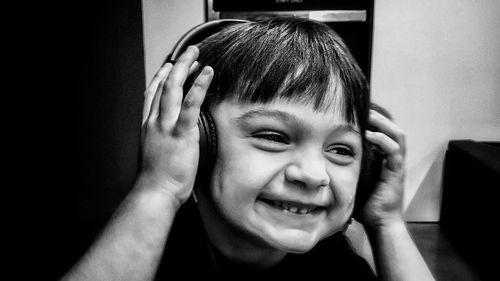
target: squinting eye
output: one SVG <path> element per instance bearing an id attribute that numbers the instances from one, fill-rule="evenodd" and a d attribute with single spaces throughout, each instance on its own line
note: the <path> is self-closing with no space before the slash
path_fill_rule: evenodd
<path id="1" fill-rule="evenodd" d="M 252 135 L 256 138 L 267 142 L 280 143 L 285 144 L 289 144 L 289 141 L 287 137 L 280 133 L 274 132 L 259 132 L 259 133 Z"/>
<path id="2" fill-rule="evenodd" d="M 349 157 L 353 158 L 355 155 L 351 148 L 345 146 L 339 145 L 335 145 L 337 146 L 332 146 L 327 149 L 327 152 L 344 157 Z"/>

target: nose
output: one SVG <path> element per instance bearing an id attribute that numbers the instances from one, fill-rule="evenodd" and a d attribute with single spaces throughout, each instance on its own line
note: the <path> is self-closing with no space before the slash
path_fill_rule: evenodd
<path id="1" fill-rule="evenodd" d="M 318 153 L 308 153 L 299 155 L 286 167 L 285 172 L 285 178 L 289 181 L 302 186 L 310 189 L 323 187 L 329 185 L 330 178 L 327 172 L 326 165 L 326 160 L 323 156 Z"/>

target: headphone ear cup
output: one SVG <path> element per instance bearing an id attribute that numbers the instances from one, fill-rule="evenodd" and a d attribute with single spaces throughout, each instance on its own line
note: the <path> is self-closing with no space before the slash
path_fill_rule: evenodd
<path id="1" fill-rule="evenodd" d="M 364 152 L 362 162 L 361 175 L 358 184 L 355 200 L 355 204 L 353 214 L 354 218 L 360 219 L 362 210 L 365 204 L 369 199 L 380 179 L 385 154 L 379 146 L 370 143 L 366 143 L 363 148 Z M 371 103 L 369 108 L 392 120 L 394 119 L 388 110 L 377 104 Z M 371 131 L 380 131 L 376 127 L 369 125 L 367 129 Z"/>
<path id="2" fill-rule="evenodd" d="M 380 175 L 382 170 L 382 165 L 384 157 L 379 148 L 371 144 L 367 144 L 365 150 L 363 157 L 362 164 L 361 173 L 356 192 L 354 205 L 353 218 L 360 219 L 362 215 L 362 210 L 366 202 L 368 201 L 380 179 Z"/>
<path id="3" fill-rule="evenodd" d="M 199 133 L 200 137 L 199 144 L 199 160 L 196 179 L 195 183 L 197 187 L 198 186 L 209 185 L 210 176 L 211 176 L 214 165 L 217 152 L 217 140 L 215 124 L 211 115 L 207 110 L 201 108 L 200 113 L 198 121 Z"/>

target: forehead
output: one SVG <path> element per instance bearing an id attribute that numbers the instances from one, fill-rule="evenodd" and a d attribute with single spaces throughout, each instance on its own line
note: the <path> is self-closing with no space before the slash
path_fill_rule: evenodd
<path id="1" fill-rule="evenodd" d="M 229 95 L 221 101 L 212 105 L 212 107 L 222 103 L 226 104 L 223 110 L 229 110 L 229 107 L 240 112 L 254 112 L 253 115 L 246 114 L 249 116 L 259 116 L 258 112 L 267 109 L 292 112 L 299 117 L 305 115 L 305 112 L 313 112 L 324 118 L 333 118 L 339 122 L 346 123 L 353 125 L 357 125 L 357 121 L 351 122 L 347 119 L 348 114 L 346 106 L 345 94 L 341 83 L 332 83 L 327 92 L 322 94 L 321 104 L 318 104 L 318 99 L 314 98 L 314 93 L 309 93 L 289 95 L 269 95 L 274 96 L 268 101 L 253 101 L 242 98 L 237 95 Z"/>
<path id="2" fill-rule="evenodd" d="M 298 126 L 323 127 L 327 129 L 333 127 L 343 126 L 347 128 L 352 128 L 357 131 L 357 124 L 348 122 L 343 112 L 336 106 L 332 105 L 321 110 L 315 109 L 313 105 L 300 101 L 296 101 L 282 98 L 278 98 L 266 103 L 257 103 L 241 102 L 234 98 L 227 99 L 212 108 L 218 113 L 217 115 L 240 122 L 252 121 L 257 122 L 263 122 L 266 120 L 274 120 L 286 124 Z"/>

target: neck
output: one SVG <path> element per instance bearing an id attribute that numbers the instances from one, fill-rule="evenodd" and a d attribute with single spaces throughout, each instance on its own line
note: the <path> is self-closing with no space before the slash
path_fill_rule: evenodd
<path id="1" fill-rule="evenodd" d="M 261 268 L 266 268 L 277 264 L 285 257 L 286 253 L 271 247 L 263 241 L 239 229 L 223 218 L 221 213 L 215 207 L 212 201 L 205 192 L 197 191 L 198 206 L 210 243 L 229 259 L 235 262 L 249 265 Z"/>

